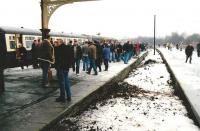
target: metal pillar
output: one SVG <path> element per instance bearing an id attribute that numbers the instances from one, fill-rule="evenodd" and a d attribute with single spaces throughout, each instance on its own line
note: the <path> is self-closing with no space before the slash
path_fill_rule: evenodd
<path id="1" fill-rule="evenodd" d="M 154 15 L 154 56 L 155 54 L 155 38 L 156 26 L 156 15 Z"/>
<path id="2" fill-rule="evenodd" d="M 49 28 L 48 30 L 48 26 L 50 18 L 55 11 L 57 9 L 61 6 L 67 4 L 75 2 L 93 1 L 96 1 L 94 0 L 41 0 L 41 17 L 42 29 L 40 29 L 42 33 L 42 39 L 44 39 L 48 38 L 50 30 Z"/>
<path id="3" fill-rule="evenodd" d="M 42 39 L 47 39 L 49 36 L 50 29 L 48 29 L 48 26 L 51 15 L 55 12 L 56 9 L 65 4 L 72 3 L 72 0 L 41 0 L 41 21 L 42 29 L 40 29 L 42 33 Z"/>
<path id="4" fill-rule="evenodd" d="M 43 28 L 41 29 L 40 29 L 42 33 L 42 40 L 50 38 L 49 37 L 49 35 L 50 29 L 47 29 Z"/>
<path id="5" fill-rule="evenodd" d="M 47 6 L 46 6 L 44 1 L 46 0 L 41 0 L 41 21 L 42 29 L 40 29 L 42 33 L 42 40 L 47 39 L 49 35 L 50 29 L 48 29 L 48 20 L 49 22 L 48 15 L 47 14 L 48 10 Z"/>

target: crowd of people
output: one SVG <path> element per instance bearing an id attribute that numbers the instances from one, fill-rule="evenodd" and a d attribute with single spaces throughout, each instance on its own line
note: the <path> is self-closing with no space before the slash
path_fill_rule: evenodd
<path id="1" fill-rule="evenodd" d="M 90 41 L 80 42 L 75 39 L 71 40 L 67 43 L 61 39 L 58 39 L 54 41 L 50 39 L 46 39 L 42 41 L 39 39 L 33 41 L 31 53 L 32 57 L 33 69 L 41 67 L 42 71 L 42 86 L 46 87 L 50 86 L 49 81 L 48 75 L 50 75 L 52 66 L 56 69 L 60 90 L 60 97 L 55 100 L 61 102 L 65 102 L 65 95 L 67 96 L 67 100 L 70 101 L 71 99 L 70 80 L 69 82 L 68 74 L 71 67 L 74 73 L 75 72 L 78 77 L 81 68 L 80 66 L 81 60 L 83 64 L 82 71 L 84 71 L 88 74 L 92 74 L 91 73 L 93 69 L 94 75 L 98 75 L 98 73 L 102 71 L 102 63 L 104 63 L 104 71 L 108 71 L 110 62 L 118 62 L 123 61 L 126 65 L 133 56 L 138 56 L 140 52 L 146 50 L 146 45 L 142 43 L 137 42 L 133 44 L 130 40 L 124 43 L 120 42 L 116 40 L 98 41 Z M 18 59 L 22 69 L 26 66 L 28 67 L 26 60 L 27 52 L 21 43 L 16 52 L 16 58 Z M 190 65 L 192 62 L 192 56 L 194 49 L 193 44 L 188 44 L 185 48 L 186 59 L 185 61 L 187 64 L 188 58 Z M 173 43 L 168 43 L 163 45 L 171 51 L 173 47 Z M 184 45 L 181 43 L 175 45 L 176 49 L 182 51 Z M 200 42 L 197 45 L 197 54 L 200 58 Z"/>
<path id="2" fill-rule="evenodd" d="M 94 75 L 98 75 L 98 73 L 102 71 L 102 63 L 104 63 L 104 71 L 109 71 L 109 62 L 118 62 L 123 61 L 126 65 L 133 56 L 138 56 L 140 52 L 146 50 L 145 45 L 138 42 L 133 44 L 129 41 L 122 43 L 116 40 L 93 41 L 91 40 L 83 42 L 79 42 L 77 39 L 71 40 L 67 43 L 61 39 L 58 39 L 54 41 L 50 39 L 46 39 L 42 41 L 40 40 L 35 40 L 33 41 L 31 53 L 32 53 L 32 58 L 33 68 L 42 68 L 42 87 L 46 87 L 50 86 L 48 76 L 52 67 L 56 69 L 57 76 L 60 89 L 60 96 L 55 101 L 60 102 L 71 101 L 71 97 L 70 82 L 68 76 L 69 70 L 72 69 L 72 71 L 76 73 L 77 77 L 79 74 L 81 69 L 88 74 L 94 73 Z M 23 64 L 21 65 L 23 70 L 26 52 L 23 47 L 20 46 L 18 50 L 20 51 L 19 55 Z M 82 69 L 80 65 L 81 60 L 83 64 Z M 20 54 L 23 55 L 25 56 L 20 56 Z M 67 97 L 67 99 L 64 98 Z"/>

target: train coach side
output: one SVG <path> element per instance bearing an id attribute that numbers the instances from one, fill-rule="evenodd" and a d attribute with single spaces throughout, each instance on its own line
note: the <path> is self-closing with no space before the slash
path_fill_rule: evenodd
<path id="1" fill-rule="evenodd" d="M 5 68 L 19 67 L 20 65 L 19 60 L 17 60 L 16 51 L 16 50 L 19 46 L 21 44 L 26 48 L 27 52 L 26 60 L 28 65 L 32 64 L 32 56 L 31 52 L 32 46 L 33 41 L 37 39 L 42 39 L 41 35 L 43 34 L 38 30 L 26 29 L 22 27 L 23 28 L 7 27 L 0 27 L 0 54 L 5 58 L 3 64 Z M 86 35 L 75 34 L 71 33 L 69 34 L 62 32 L 50 32 L 51 40 L 51 42 L 55 41 L 57 39 L 63 39 L 64 42 L 67 43 L 71 40 L 73 41 L 75 39 L 79 42 L 81 43 L 88 40 L 96 40 L 100 41 L 106 38 L 105 37 Z M 2 58 L 1 61 L 3 60 Z"/>
<path id="2" fill-rule="evenodd" d="M 38 30 L 27 29 L 23 28 L 7 27 L 0 27 L 0 31 L 1 35 L 0 40 L 1 44 L 0 47 L 4 52 L 5 53 L 0 53 L 5 55 L 5 60 L 4 64 L 6 68 L 9 68 L 16 67 L 20 66 L 19 61 L 18 59 L 17 61 L 16 50 L 19 46 L 21 44 L 26 48 L 27 52 L 26 60 L 28 65 L 32 64 L 32 53 L 31 55 L 32 44 L 35 39 L 42 39 L 42 33 Z M 71 40 L 77 39 L 78 41 L 82 42 L 88 38 L 82 35 L 74 34 L 69 34 L 62 32 L 50 32 L 51 40 L 51 42 L 55 41 L 57 39 L 63 39 L 64 42 L 67 43 Z"/>
<path id="3" fill-rule="evenodd" d="M 6 59 L 6 49 L 5 38 L 5 34 L 4 33 L 0 31 L 0 69 L 3 69 L 7 67 L 5 67 Z"/>
<path id="4" fill-rule="evenodd" d="M 36 36 L 41 36 L 41 32 L 40 32 L 36 30 L 26 29 L 22 28 L 6 27 L 0 27 L 0 31 L 2 35 L 1 39 L 2 43 L 4 46 L 6 57 L 5 64 L 6 68 L 17 67 L 19 66 L 19 62 L 16 57 L 16 50 L 19 46 L 21 43 L 27 50 L 27 63 L 30 64 L 31 64 L 32 59 L 31 54 L 31 50 L 32 40 L 36 38 Z"/>

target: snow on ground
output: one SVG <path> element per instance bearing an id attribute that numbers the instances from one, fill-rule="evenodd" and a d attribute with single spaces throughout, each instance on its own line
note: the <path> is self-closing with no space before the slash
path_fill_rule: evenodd
<path id="1" fill-rule="evenodd" d="M 186 63 L 185 62 L 185 53 L 184 51 L 180 51 L 175 49 L 171 51 L 170 51 L 166 49 L 162 48 L 160 49 L 164 56 L 167 61 L 175 74 L 177 78 L 183 87 L 187 87 L 190 90 L 195 90 L 199 92 L 200 90 L 200 58 L 198 58 L 196 52 L 193 53 L 193 57 L 192 64 Z"/>
<path id="2" fill-rule="evenodd" d="M 156 63 L 146 65 L 134 71 L 130 74 L 129 78 L 125 79 L 124 82 L 128 82 L 130 84 L 138 86 L 142 90 L 146 90 L 136 95 L 138 96 L 129 97 L 129 99 L 121 97 L 107 100 L 107 102 L 101 102 L 97 103 L 96 108 L 91 108 L 89 109 L 79 116 L 69 119 L 77 121 L 78 127 L 82 130 L 89 130 L 93 129 L 98 130 L 105 130 L 134 131 L 134 130 L 145 131 L 198 131 L 199 129 L 187 115 L 187 111 L 182 102 L 177 96 L 174 96 L 172 87 L 170 84 L 170 78 L 165 66 L 162 62 L 160 57 L 157 53 L 154 57 L 152 50 L 146 60 L 150 59 L 156 61 Z"/>
<path id="3" fill-rule="evenodd" d="M 186 56 L 185 55 L 185 50 L 181 51 L 174 49 L 171 51 L 168 50 L 164 48 L 160 48 L 160 50 L 163 54 L 165 58 L 171 67 L 176 76 L 179 81 L 183 86 L 187 86 L 190 90 L 200 90 L 200 59 L 198 56 L 197 58 L 197 54 L 196 50 L 193 54 L 192 59 L 192 64 L 189 64 L 189 60 L 188 59 L 188 63 L 185 63 Z"/>
<path id="4" fill-rule="evenodd" d="M 180 84 L 182 89 L 191 105 L 192 108 L 196 114 L 197 117 L 199 122 L 200 122 L 200 101 L 199 103 L 200 97 L 200 57 L 197 57 L 197 52 L 195 51 L 194 50 L 192 58 L 192 62 L 191 64 L 187 63 L 185 63 L 186 56 L 185 55 L 185 50 L 181 51 L 174 49 L 171 51 L 170 51 L 165 48 L 160 48 L 159 50 L 161 51 L 167 61 L 169 65 L 176 77 Z"/>
<path id="5" fill-rule="evenodd" d="M 181 101 L 177 100 L 172 97 L 168 96 L 158 95 L 154 101 L 149 98 L 134 98 L 127 100 L 121 98 L 113 99 L 108 100 L 108 104 L 101 106 L 101 102 L 96 106 L 100 109 L 96 110 L 90 110 L 81 115 L 80 119 L 78 124 L 84 127 L 92 125 L 93 129 L 121 131 L 132 131 L 136 130 L 143 131 L 148 131 L 146 130 L 152 131 L 156 130 L 157 131 L 165 130 L 170 131 L 197 131 L 198 129 L 193 123 L 193 121 L 187 117 L 187 113 L 184 106 L 181 105 Z M 86 128 L 82 128 L 82 130 L 87 130 Z M 109 104 L 113 102 L 115 104 Z M 95 125 L 92 124 L 95 122 Z"/>
<path id="6" fill-rule="evenodd" d="M 129 78 L 128 78 L 123 81 L 130 83 L 128 84 L 134 85 L 140 88 L 150 91 L 166 93 L 170 93 L 174 91 L 173 90 L 171 86 L 169 85 L 170 81 L 170 76 L 166 69 L 165 64 L 162 63 L 162 60 L 160 56 L 158 55 L 153 55 L 152 51 L 146 58 L 146 60 L 152 60 L 156 61 L 157 64 L 149 64 L 144 66 L 144 68 L 139 68 L 135 70 L 135 71 L 130 74 Z M 143 63 L 145 63 L 144 61 Z"/>

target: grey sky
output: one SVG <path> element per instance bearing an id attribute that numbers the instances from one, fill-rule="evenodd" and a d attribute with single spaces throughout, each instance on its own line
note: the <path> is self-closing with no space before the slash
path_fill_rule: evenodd
<path id="1" fill-rule="evenodd" d="M 153 36 L 153 15 L 156 14 L 157 16 L 157 31 L 156 35 L 160 37 L 171 34 L 171 32 L 185 33 L 189 35 L 193 33 L 200 33 L 200 13 L 199 0 L 101 0 L 103 1 L 88 2 L 84 2 L 73 4 L 65 5 L 61 7 L 55 12 L 50 20 L 49 28 L 56 31 L 72 32 L 77 33 L 96 34 L 99 32 L 103 35 L 107 36 L 122 37 L 152 36 Z M 1 18 L 0 21 L 0 25 L 9 26 L 19 27 L 24 26 L 24 27 L 36 29 L 41 28 L 40 7 L 40 0 L 0 0 L 0 14 Z"/>

